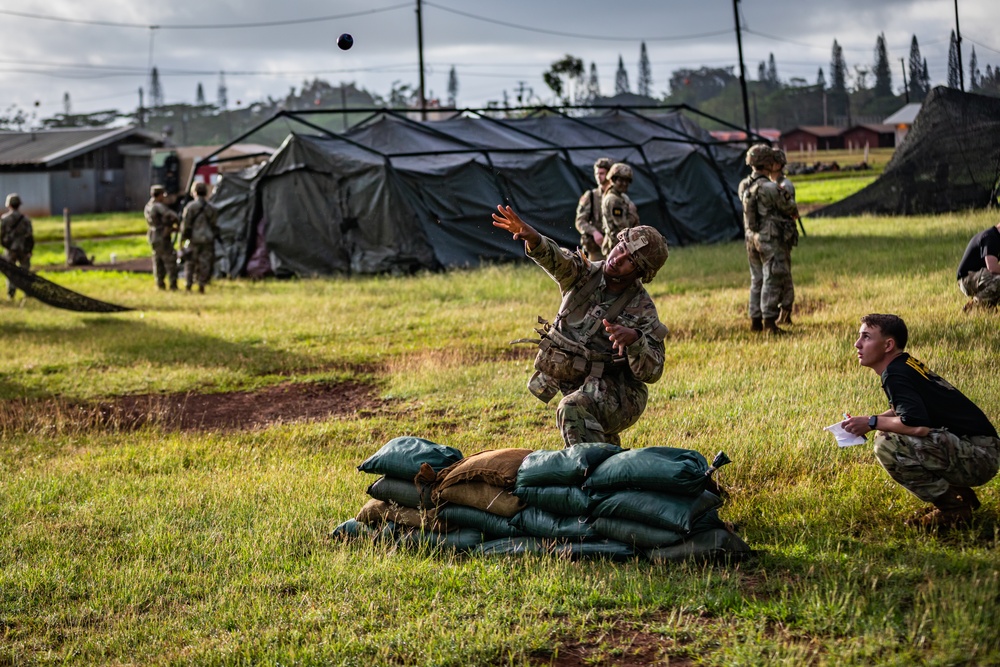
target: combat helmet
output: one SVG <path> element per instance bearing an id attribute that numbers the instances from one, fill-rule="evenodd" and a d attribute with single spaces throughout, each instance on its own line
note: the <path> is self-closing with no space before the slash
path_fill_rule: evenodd
<path id="1" fill-rule="evenodd" d="M 772 148 L 772 150 L 774 161 L 783 167 L 787 164 L 787 157 L 785 151 L 779 148 Z"/>
<path id="2" fill-rule="evenodd" d="M 633 179 L 633 171 L 631 167 L 624 163 L 614 163 L 608 171 L 607 178 L 608 180 L 623 179 L 631 182 Z"/>
<path id="3" fill-rule="evenodd" d="M 753 167 L 762 167 L 774 160 L 774 153 L 772 148 L 765 144 L 755 144 L 748 149 L 746 155 L 746 165 Z"/>
<path id="4" fill-rule="evenodd" d="M 652 226 L 641 225 L 620 231 L 617 236 L 618 241 L 625 244 L 630 256 L 641 276 L 642 281 L 646 283 L 651 282 L 668 257 L 668 244 L 661 234 Z"/>
<path id="5" fill-rule="evenodd" d="M 5 205 L 10 208 L 17 208 L 22 204 L 21 199 L 17 193 L 10 193 L 6 198 Z"/>

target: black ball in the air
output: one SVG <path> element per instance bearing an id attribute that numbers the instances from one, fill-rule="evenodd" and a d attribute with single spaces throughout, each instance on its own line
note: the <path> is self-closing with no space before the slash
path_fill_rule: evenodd
<path id="1" fill-rule="evenodd" d="M 337 42 L 338 47 L 343 50 L 348 50 L 353 46 L 354 40 L 351 34 L 345 33 L 338 37 Z"/>

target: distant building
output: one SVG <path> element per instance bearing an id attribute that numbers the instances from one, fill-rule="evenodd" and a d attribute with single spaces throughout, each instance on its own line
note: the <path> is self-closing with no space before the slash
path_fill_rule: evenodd
<path id="1" fill-rule="evenodd" d="M 866 148 L 891 148 L 895 146 L 896 135 L 894 126 L 886 124 L 860 124 L 843 131 L 842 138 L 845 148 L 849 150 L 862 150 Z"/>
<path id="2" fill-rule="evenodd" d="M 73 213 L 89 213 L 140 209 L 148 198 L 150 182 L 150 148 L 163 145 L 163 139 L 157 134 L 132 126 L 115 128 L 59 129 L 24 132 L 0 132 L 0 197 L 3 193 L 18 192 L 23 202 L 22 211 L 31 216 L 56 215 L 66 207 Z"/>
<path id="3" fill-rule="evenodd" d="M 909 103 L 894 113 L 883 120 L 884 125 L 892 125 L 895 129 L 895 146 L 900 146 L 903 140 L 909 131 L 922 106 L 922 103 Z"/>
<path id="4" fill-rule="evenodd" d="M 799 126 L 782 133 L 779 143 L 780 147 L 787 152 L 814 152 L 818 150 L 828 150 L 843 149 L 845 145 L 843 139 L 845 128 L 833 126 Z"/>

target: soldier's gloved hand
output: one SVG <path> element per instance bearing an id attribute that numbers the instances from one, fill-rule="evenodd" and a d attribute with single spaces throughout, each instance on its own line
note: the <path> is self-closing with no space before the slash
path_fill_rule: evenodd
<path id="1" fill-rule="evenodd" d="M 617 354 L 624 356 L 626 348 L 639 339 L 639 332 L 636 330 L 604 319 L 602 321 L 613 345 L 613 348 Z"/>

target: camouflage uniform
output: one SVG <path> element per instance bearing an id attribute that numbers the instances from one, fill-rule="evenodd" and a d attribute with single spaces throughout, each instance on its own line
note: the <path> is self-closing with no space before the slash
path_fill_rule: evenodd
<path id="1" fill-rule="evenodd" d="M 782 233 L 787 266 L 789 270 L 781 286 L 779 302 L 780 312 L 777 323 L 791 323 L 791 314 L 794 304 L 795 295 L 791 267 L 791 256 L 792 248 L 798 244 L 799 236 L 796 221 L 798 216 L 797 207 L 795 217 L 788 217 L 783 220 Z M 777 183 L 780 189 L 788 195 L 794 205 L 795 203 L 795 187 L 785 174 L 781 173 Z M 787 163 L 787 159 L 783 150 L 774 149 L 775 158 L 783 168 Z"/>
<path id="2" fill-rule="evenodd" d="M 144 213 L 148 227 L 147 238 L 153 250 L 153 272 L 157 287 L 163 290 L 166 286 L 165 282 L 169 279 L 170 289 L 177 289 L 178 270 L 176 253 L 172 236 L 179 222 L 177 214 L 162 202 L 156 201 L 155 197 L 149 200 L 144 209 Z"/>
<path id="3" fill-rule="evenodd" d="M 618 243 L 617 239 L 619 232 L 639 225 L 639 219 L 636 207 L 626 193 L 633 179 L 633 173 L 631 167 L 624 163 L 615 163 L 608 171 L 607 178 L 610 184 L 601 200 L 601 214 L 604 238 L 601 250 L 606 258 L 611 250 Z"/>
<path id="4" fill-rule="evenodd" d="M 0 244 L 4 249 L 4 259 L 26 270 L 30 270 L 30 261 L 34 244 L 32 224 L 31 219 L 19 212 L 16 207 L 20 205 L 20 199 L 15 195 L 10 195 L 7 201 L 11 210 L 0 218 Z M 10 299 L 15 296 L 15 287 L 8 279 L 7 286 L 7 293 Z"/>
<path id="5" fill-rule="evenodd" d="M 986 264 L 986 256 L 1000 257 L 1000 228 L 992 227 L 975 235 L 968 244 L 957 272 L 958 285 L 963 294 L 971 299 L 970 303 L 995 308 L 1000 302 L 1000 275 L 991 273 Z"/>
<path id="6" fill-rule="evenodd" d="M 599 158 L 594 164 L 594 177 L 599 186 L 583 193 L 578 202 L 575 221 L 575 227 L 581 233 L 580 244 L 590 261 L 599 261 L 605 258 L 593 235 L 596 231 L 603 233 L 603 226 L 601 218 L 601 203 L 608 171 L 614 165 L 609 158 Z M 605 170 L 604 179 L 602 182 L 599 169 Z"/>
<path id="7" fill-rule="evenodd" d="M 620 443 L 619 433 L 634 424 L 645 409 L 648 393 L 646 384 L 656 382 L 662 374 L 664 361 L 664 338 L 668 329 L 659 321 L 654 302 L 638 281 L 638 289 L 617 318 L 617 323 L 641 332 L 639 338 L 626 349 L 626 357 L 617 362 L 605 364 L 598 375 L 593 371 L 581 383 L 561 382 L 557 388 L 564 394 L 557 411 L 557 423 L 567 446 L 587 442 L 601 442 Z M 565 303 L 572 302 L 574 294 L 595 278 L 595 274 L 602 274 L 596 288 L 589 297 L 554 325 L 558 332 L 572 341 L 581 341 L 591 329 L 595 331 L 586 348 L 596 353 L 611 355 L 613 347 L 601 319 L 620 294 L 608 291 L 603 272 L 603 262 L 591 263 L 578 254 L 559 247 L 554 241 L 543 236 L 540 243 L 526 253 L 558 283 Z"/>
<path id="8" fill-rule="evenodd" d="M 204 198 L 198 197 L 186 205 L 183 211 L 180 232 L 181 242 L 188 241 L 185 260 L 186 288 L 190 291 L 196 277 L 199 291 L 203 292 L 205 287 L 210 281 L 214 264 L 214 249 L 215 241 L 220 232 L 217 221 L 218 215 L 217 209 Z"/>
<path id="9" fill-rule="evenodd" d="M 790 196 L 764 175 L 756 170 L 739 184 L 738 195 L 744 203 L 745 237 L 751 276 L 749 303 L 749 314 L 752 319 L 774 320 L 778 317 L 782 291 L 790 278 L 789 255 L 786 251 L 783 232 L 787 220 L 796 214 L 796 207 Z M 752 230 L 746 210 L 755 199 L 756 224 Z"/>

